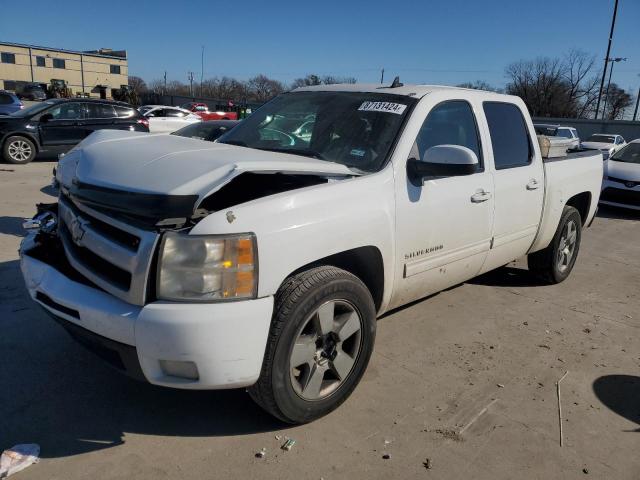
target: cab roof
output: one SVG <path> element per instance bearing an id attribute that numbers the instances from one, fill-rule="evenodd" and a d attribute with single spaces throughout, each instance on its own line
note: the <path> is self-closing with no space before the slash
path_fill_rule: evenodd
<path id="1" fill-rule="evenodd" d="M 336 84 L 309 86 L 301 87 L 292 91 L 296 92 L 307 91 L 359 92 L 382 93 L 400 95 L 416 98 L 421 98 L 426 95 L 433 92 L 452 91 L 462 91 L 480 96 L 514 97 L 513 96 L 482 90 L 439 85 L 428 85 L 406 84 L 397 87 L 393 87 L 389 84 L 357 84 Z"/>

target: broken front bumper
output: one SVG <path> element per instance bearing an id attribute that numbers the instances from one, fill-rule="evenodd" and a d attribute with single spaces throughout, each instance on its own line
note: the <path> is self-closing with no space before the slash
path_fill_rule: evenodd
<path id="1" fill-rule="evenodd" d="M 21 268 L 30 296 L 61 323 L 78 340 L 112 365 L 134 377 L 146 380 L 157 385 L 189 389 L 215 389 L 245 387 L 254 384 L 260 373 L 269 330 L 273 306 L 273 297 L 225 303 L 196 304 L 163 302 L 153 302 L 141 307 L 124 302 L 97 288 L 79 276 L 64 260 L 42 251 L 46 247 L 36 244 L 36 233 L 29 233 L 22 243 L 20 251 Z M 189 375 L 180 376 L 181 366 L 188 366 Z"/>

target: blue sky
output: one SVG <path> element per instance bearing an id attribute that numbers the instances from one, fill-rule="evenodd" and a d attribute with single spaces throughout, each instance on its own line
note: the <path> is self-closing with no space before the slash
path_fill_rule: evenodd
<path id="1" fill-rule="evenodd" d="M 149 80 L 161 78 L 166 69 L 169 80 L 186 81 L 190 69 L 199 80 L 201 45 L 205 46 L 204 77 L 227 75 L 245 79 L 259 73 L 287 82 L 311 72 L 355 77 L 362 82 L 379 82 L 381 67 L 385 67 L 387 80 L 398 74 L 404 82 L 450 84 L 481 79 L 499 87 L 505 84 L 504 67 L 512 61 L 540 56 L 560 56 L 571 48 L 580 48 L 598 57 L 598 70 L 604 58 L 614 0 L 505 0 L 383 1 L 373 0 L 356 2 L 325 0 L 315 2 L 304 0 L 274 2 L 254 1 L 120 1 L 94 2 L 67 0 L 59 7 L 51 8 L 51 1 L 31 0 L 26 11 L 13 1 L 0 0 L 2 11 L 18 7 L 20 15 L 0 15 L 0 40 L 80 50 L 101 48 L 126 49 L 129 55 L 129 73 Z M 636 91 L 640 85 L 640 0 L 620 0 L 612 56 L 629 57 L 628 62 L 616 64 L 613 81 Z"/>

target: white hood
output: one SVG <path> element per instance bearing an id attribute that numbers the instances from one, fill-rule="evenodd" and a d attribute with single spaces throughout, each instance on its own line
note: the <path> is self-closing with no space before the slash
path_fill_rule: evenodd
<path id="1" fill-rule="evenodd" d="M 638 182 L 640 182 L 640 164 L 637 163 L 623 162 L 612 160 L 607 160 L 604 167 L 606 175 L 623 180 Z"/>
<path id="2" fill-rule="evenodd" d="M 199 195 L 199 201 L 243 172 L 280 172 L 329 176 L 352 176 L 358 174 L 344 165 L 296 155 L 264 151 L 236 146 L 206 142 L 199 140 L 172 135 L 152 135 L 144 133 L 112 130 L 101 130 L 94 133 L 61 159 L 58 169 L 58 180 L 68 187 L 74 177 L 80 182 L 98 186 L 141 193 L 181 195 Z"/>

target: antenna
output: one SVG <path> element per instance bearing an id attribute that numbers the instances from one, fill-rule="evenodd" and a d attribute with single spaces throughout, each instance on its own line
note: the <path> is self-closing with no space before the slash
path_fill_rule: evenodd
<path id="1" fill-rule="evenodd" d="M 404 84 L 400 82 L 399 76 L 396 76 L 393 81 L 390 87 L 388 88 L 396 88 L 404 86 L 402 85 Z"/>

